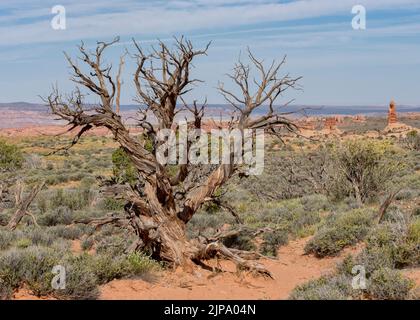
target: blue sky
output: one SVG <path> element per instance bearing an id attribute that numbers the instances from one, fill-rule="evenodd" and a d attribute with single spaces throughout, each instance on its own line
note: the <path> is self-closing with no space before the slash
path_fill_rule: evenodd
<path id="1" fill-rule="evenodd" d="M 212 43 L 207 57 L 201 57 L 196 61 L 193 76 L 206 81 L 196 88 L 187 99 L 203 100 L 206 95 L 210 103 L 220 103 L 224 101 L 215 88 L 220 80 L 224 82 L 229 89 L 230 85 L 225 73 L 230 71 L 239 54 L 249 46 L 255 55 L 266 60 L 279 59 L 286 53 L 288 58 L 284 71 L 297 76 L 303 76 L 301 83 L 305 89 L 301 92 L 289 92 L 284 101 L 294 98 L 298 104 L 351 105 L 386 105 L 392 97 L 400 104 L 420 105 L 420 0 L 210 0 L 87 0 L 0 0 L 0 102 L 22 101 L 41 102 L 37 95 L 47 95 L 52 85 L 56 83 L 62 91 L 70 91 L 74 85 L 68 81 L 68 69 L 63 56 L 63 50 L 73 56 L 77 55 L 75 47 L 82 39 L 93 48 L 96 40 L 110 40 L 117 35 L 121 35 L 121 44 L 109 50 L 106 61 L 117 63 L 119 55 L 126 49 L 131 50 L 130 38 L 134 37 L 145 47 L 152 45 L 157 38 L 170 41 L 172 35 L 185 35 L 193 41 L 196 47 L 203 47 L 210 39 Z M 351 9 L 356 3 L 367 7 L 367 30 L 353 30 L 351 23 L 353 16 Z M 67 30 L 53 30 L 50 25 L 52 17 L 51 8 L 56 5 L 62 5 L 66 8 Z M 124 74 L 123 103 L 131 103 L 135 94 L 132 83 L 133 64 L 128 60 Z"/>

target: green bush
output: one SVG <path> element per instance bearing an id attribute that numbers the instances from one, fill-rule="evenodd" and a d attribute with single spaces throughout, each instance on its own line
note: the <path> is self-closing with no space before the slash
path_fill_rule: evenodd
<path id="1" fill-rule="evenodd" d="M 337 276 L 324 276 L 318 279 L 312 280 L 305 283 L 296 287 L 290 294 L 289 299 L 294 300 L 347 300 L 351 294 L 351 278 L 341 275 Z"/>
<path id="2" fill-rule="evenodd" d="M 420 136 L 417 131 L 413 130 L 409 132 L 408 132 L 405 138 L 402 139 L 402 145 L 410 150 L 420 151 Z"/>
<path id="3" fill-rule="evenodd" d="M 355 244 L 360 241 L 366 236 L 373 221 L 372 217 L 373 213 L 370 211 L 361 209 L 357 209 L 343 213 L 331 215 L 325 224 L 305 246 L 305 253 L 314 253 L 317 257 L 333 256 L 339 253 L 345 247 Z"/>
<path id="4" fill-rule="evenodd" d="M 288 243 L 288 233 L 282 230 L 277 230 L 272 232 L 266 233 L 263 236 L 263 242 L 260 248 L 261 253 L 265 255 L 272 256 L 277 256 L 277 251 L 279 247 Z"/>
<path id="5" fill-rule="evenodd" d="M 349 195 L 353 195 L 357 200 L 359 204 L 363 203 L 377 196 L 379 192 L 384 190 L 387 182 L 391 180 L 402 167 L 402 165 L 395 155 L 396 151 L 387 141 L 364 140 L 350 140 L 331 147 L 331 158 L 333 169 L 332 173 L 334 177 L 332 187 L 336 192 L 335 196 L 338 198 L 343 198 Z"/>
<path id="6" fill-rule="evenodd" d="M 63 206 L 67 207 L 72 210 L 80 210 L 88 206 L 92 198 L 92 192 L 88 189 L 68 190 L 58 189 L 51 199 L 50 202 L 51 202 L 50 207 L 55 208 Z"/>
<path id="7" fill-rule="evenodd" d="M 9 285 L 5 283 L 0 279 L 0 301 L 3 300 L 7 300 L 11 299 L 13 292 L 13 288 Z"/>
<path id="8" fill-rule="evenodd" d="M 0 171 L 9 171 L 19 169 L 23 166 L 24 158 L 21 149 L 15 145 L 7 143 L 4 139 L 0 139 Z"/>
<path id="9" fill-rule="evenodd" d="M 238 233 L 240 234 L 224 238 L 222 242 L 226 247 L 242 250 L 251 251 L 256 249 L 256 246 L 251 235 L 246 232 L 241 233 Z"/>
<path id="10" fill-rule="evenodd" d="M 94 241 L 91 237 L 87 237 L 89 238 L 84 239 L 81 244 L 81 247 L 84 251 L 89 250 L 93 247 L 94 243 Z"/>
<path id="11" fill-rule="evenodd" d="M 116 181 L 120 183 L 129 183 L 133 185 L 137 182 L 137 172 L 126 152 L 122 148 L 118 148 L 118 149 L 114 151 L 112 155 L 113 171 L 113 176 Z"/>
<path id="12" fill-rule="evenodd" d="M 66 272 L 66 285 L 64 290 L 55 290 L 54 295 L 60 298 L 76 300 L 91 300 L 95 299 L 99 296 L 98 279 L 95 273 L 90 269 L 90 263 L 91 257 L 87 255 L 82 255 L 78 256 L 73 256 L 65 260 L 62 264 L 65 268 Z"/>
<path id="13" fill-rule="evenodd" d="M 16 238 L 16 233 L 7 229 L 4 229 L 0 228 L 0 250 L 4 250 L 8 248 Z"/>
<path id="14" fill-rule="evenodd" d="M 390 217 L 390 221 L 388 221 L 379 225 L 370 232 L 366 239 L 366 243 L 367 245 L 365 255 L 372 255 L 377 254 L 383 260 L 390 261 L 383 266 L 390 266 L 400 268 L 420 265 L 420 219 L 406 220 L 403 217 L 401 221 L 396 218 Z M 365 258 L 369 260 L 369 256 Z"/>
<path id="15" fill-rule="evenodd" d="M 74 240 L 79 238 L 82 234 L 82 230 L 75 226 L 71 226 L 57 225 L 59 226 L 50 227 L 48 230 L 53 237 L 57 237 L 70 240 Z"/>
<path id="16" fill-rule="evenodd" d="M 67 207 L 65 206 L 60 206 L 56 208 L 55 208 L 39 217 L 38 222 L 40 225 L 45 226 L 68 225 L 73 222 L 73 214 L 71 210 Z"/>
<path id="17" fill-rule="evenodd" d="M 124 200 L 122 200 L 111 198 L 104 198 L 100 206 L 102 209 L 110 211 L 121 211 L 123 210 L 126 203 Z"/>
<path id="18" fill-rule="evenodd" d="M 414 285 L 412 281 L 408 279 L 403 277 L 401 273 L 398 271 L 387 268 L 382 268 L 375 271 L 370 278 L 370 282 L 368 286 L 368 294 L 373 298 L 383 300 L 402 300 L 406 299 L 410 297 L 410 292 Z"/>

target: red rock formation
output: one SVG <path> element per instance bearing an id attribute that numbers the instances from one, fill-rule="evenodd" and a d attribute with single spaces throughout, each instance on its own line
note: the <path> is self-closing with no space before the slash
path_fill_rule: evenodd
<path id="1" fill-rule="evenodd" d="M 364 122 L 366 121 L 366 117 L 362 115 L 357 115 L 353 117 L 353 121 L 356 122 Z"/>
<path id="2" fill-rule="evenodd" d="M 335 117 L 328 117 L 327 119 L 326 117 L 324 124 L 324 128 L 329 130 L 332 131 L 336 130 L 337 120 Z"/>
<path id="3" fill-rule="evenodd" d="M 398 122 L 396 111 L 396 106 L 394 101 L 392 100 L 389 107 L 388 118 L 388 125 L 394 124 Z"/>

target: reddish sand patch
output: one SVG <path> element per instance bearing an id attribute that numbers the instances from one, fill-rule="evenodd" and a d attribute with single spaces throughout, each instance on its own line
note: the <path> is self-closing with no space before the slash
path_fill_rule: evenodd
<path id="1" fill-rule="evenodd" d="M 411 279 L 415 282 L 416 288 L 420 290 L 420 269 L 418 268 L 416 269 L 408 269 L 403 271 L 403 274 L 407 277 Z"/>
<path id="2" fill-rule="evenodd" d="M 12 299 L 15 300 L 56 300 L 55 298 L 51 297 L 38 297 L 32 294 L 31 290 L 25 287 L 21 288 L 14 293 Z"/>
<path id="3" fill-rule="evenodd" d="M 279 249 L 278 260 L 265 259 L 261 261 L 273 274 L 275 280 L 236 274 L 234 265 L 229 262 L 224 261 L 220 263 L 223 269 L 229 272 L 215 273 L 201 269 L 192 274 L 187 274 L 181 271 L 169 272 L 161 272 L 156 283 L 152 283 L 139 279 L 115 280 L 101 287 L 101 299 L 109 300 L 116 299 L 136 300 L 149 299 L 177 299 L 181 300 L 188 299 L 220 299 L 224 300 L 235 299 L 287 299 L 293 288 L 302 283 L 333 271 L 337 263 L 348 254 L 355 254 L 360 251 L 361 246 L 347 249 L 339 257 L 319 259 L 311 255 L 305 255 L 303 249 L 308 238 L 294 241 Z M 216 265 L 216 261 L 211 261 L 210 264 Z"/>
<path id="4" fill-rule="evenodd" d="M 72 240 L 71 243 L 71 252 L 75 254 L 79 254 L 83 252 L 82 246 L 81 245 L 81 241 L 79 240 Z"/>

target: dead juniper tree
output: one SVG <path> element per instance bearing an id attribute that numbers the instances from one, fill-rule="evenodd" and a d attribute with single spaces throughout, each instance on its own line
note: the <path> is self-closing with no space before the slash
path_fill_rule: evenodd
<path id="1" fill-rule="evenodd" d="M 192 267 L 192 262 L 199 263 L 217 255 L 233 261 L 239 268 L 267 275 L 271 274 L 260 264 L 248 258 L 257 256 L 244 251 L 226 248 L 222 243 L 223 233 L 210 238 L 187 239 L 185 226 L 203 204 L 212 200 L 217 190 L 234 175 L 240 173 L 240 166 L 235 163 L 203 166 L 189 163 L 177 165 L 175 174 L 157 160 L 156 151 L 162 143 L 158 138 L 158 130 L 176 128 L 175 116 L 179 109 L 177 105 L 183 96 L 192 89 L 192 85 L 200 80 L 190 78 L 192 63 L 196 57 L 206 55 L 209 45 L 202 50 L 196 50 L 190 41 L 181 38 L 176 40 L 173 49 L 161 42 L 147 53 L 133 40 L 137 65 L 134 74 L 134 82 L 140 106 L 138 121 L 148 139 L 152 142 L 152 148 L 148 148 L 137 138 L 131 135 L 120 114 L 114 110 L 114 102 L 119 100 L 119 86 L 111 74 L 112 66 L 103 64 L 103 52 L 118 39 L 108 43 L 98 42 L 95 52 L 88 52 L 82 44 L 79 48 L 81 59 L 88 71 L 84 71 L 70 57 L 66 55 L 73 72 L 71 81 L 86 88 L 99 98 L 99 105 L 87 107 L 83 102 L 83 96 L 78 88 L 71 96 L 63 96 L 56 89 L 46 100 L 52 113 L 69 124 L 71 130 L 77 130 L 74 139 L 64 150 L 77 143 L 82 135 L 94 127 L 106 127 L 128 156 L 138 173 L 138 185 L 134 187 L 114 188 L 114 195 L 126 200 L 125 217 L 113 216 L 92 220 L 91 224 L 100 226 L 108 223 L 128 228 L 134 232 L 137 240 L 133 245 L 134 250 L 148 250 L 154 258 L 168 262 L 175 266 Z M 237 115 L 229 122 L 229 130 L 263 129 L 278 135 L 280 128 L 295 129 L 294 124 L 277 112 L 275 102 L 287 89 L 296 87 L 299 78 L 292 78 L 288 75 L 280 77 L 279 72 L 285 61 L 274 62 L 267 68 L 249 52 L 250 63 L 259 71 L 259 80 L 250 78 L 251 67 L 241 62 L 237 63 L 230 77 L 240 90 L 238 95 L 220 85 L 220 92 L 232 106 Z M 192 110 L 195 117 L 195 126 L 201 126 L 202 110 L 196 105 Z M 257 108 L 268 111 L 263 115 L 255 116 Z M 150 120 L 152 113 L 155 123 Z"/>

